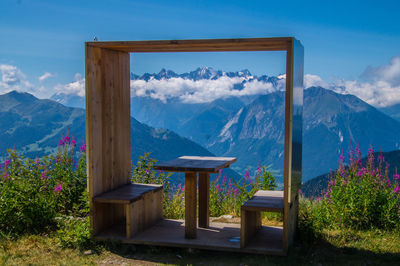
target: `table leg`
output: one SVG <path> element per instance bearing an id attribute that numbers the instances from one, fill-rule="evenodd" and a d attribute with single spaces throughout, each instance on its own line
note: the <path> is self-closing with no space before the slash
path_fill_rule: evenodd
<path id="1" fill-rule="evenodd" d="M 209 227 L 209 191 L 210 185 L 209 178 L 210 174 L 208 173 L 199 173 L 199 227 L 205 228 Z"/>
<path id="2" fill-rule="evenodd" d="M 197 185 L 197 173 L 185 173 L 185 238 L 196 238 L 197 235 L 196 218 Z"/>

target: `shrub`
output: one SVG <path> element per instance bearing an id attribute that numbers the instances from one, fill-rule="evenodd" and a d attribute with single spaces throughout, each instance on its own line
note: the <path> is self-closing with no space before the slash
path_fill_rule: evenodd
<path id="1" fill-rule="evenodd" d="M 360 148 L 356 148 L 350 152 L 348 168 L 344 164 L 344 157 L 340 156 L 338 169 L 331 178 L 326 192 L 319 209 L 321 223 L 338 228 L 346 227 L 354 229 L 369 229 L 376 228 L 392 230 L 396 229 L 400 229 L 400 206 L 399 177 L 396 173 L 391 180 L 388 175 L 388 165 L 384 166 L 385 160 L 382 154 L 378 157 L 378 162 L 376 166 L 372 147 L 368 150 L 368 160 L 365 166 L 362 165 Z"/>
<path id="2" fill-rule="evenodd" d="M 45 157 L 36 160 L 26 159 L 14 150 L 8 150 L 8 155 L 1 170 L 0 185 L 0 229 L 3 233 L 20 234 L 27 232 L 39 232 L 48 229 L 55 225 L 55 218 L 58 213 L 67 214 L 78 214 L 85 215 L 82 211 L 86 212 L 87 200 L 84 193 L 86 189 L 86 166 L 84 152 L 81 152 L 77 165 L 75 162 L 75 151 L 76 142 L 67 135 L 60 140 L 58 152 L 55 156 Z"/>
<path id="3" fill-rule="evenodd" d="M 96 248 L 96 244 L 90 237 L 90 229 L 89 231 L 90 226 L 89 217 L 85 217 L 83 218 L 79 217 L 67 216 L 57 217 L 57 223 L 58 229 L 56 233 L 57 237 L 60 241 L 61 246 L 65 248 L 76 248 L 81 250 L 90 249 Z"/>

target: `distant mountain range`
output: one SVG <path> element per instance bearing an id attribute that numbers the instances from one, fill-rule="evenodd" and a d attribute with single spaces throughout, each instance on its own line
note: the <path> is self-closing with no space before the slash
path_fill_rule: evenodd
<path id="1" fill-rule="evenodd" d="M 215 80 L 221 77 L 240 77 L 239 82 L 233 85 L 235 89 L 241 91 L 248 82 L 255 81 L 271 84 L 275 87 L 275 91 L 271 93 L 257 94 L 238 97 L 227 96 L 210 102 L 202 103 L 186 103 L 175 97 L 171 97 L 164 100 L 154 99 L 150 94 L 142 97 L 132 97 L 132 115 L 141 122 L 157 128 L 167 128 L 200 144 L 215 154 L 221 156 L 236 156 L 239 160 L 231 167 L 242 174 L 249 166 L 255 168 L 259 162 L 270 166 L 277 171 L 277 176 L 282 175 L 283 163 L 283 148 L 284 96 L 282 90 L 282 77 L 254 76 L 247 70 L 235 72 L 226 72 L 206 67 L 182 74 L 178 74 L 170 70 L 163 69 L 159 73 L 138 75 L 131 74 L 131 79 L 146 82 L 153 80 L 165 80 L 173 78 L 178 78 L 194 80 Z M 378 110 L 353 95 L 344 95 L 319 87 L 313 87 L 305 90 L 304 94 L 303 165 L 303 182 L 336 168 L 339 155 L 348 151 L 350 146 L 358 143 L 365 155 L 370 145 L 385 151 L 398 150 L 400 143 L 400 136 L 397 132 L 400 122 L 396 120 L 400 117 L 400 105 Z M 58 94 L 52 97 L 60 102 L 68 103 L 72 98 Z M 83 100 L 73 99 L 75 103 L 83 102 Z"/>
<path id="2" fill-rule="evenodd" d="M 302 192 L 306 198 L 310 198 L 311 197 L 315 198 L 321 196 L 323 196 L 328 186 L 329 181 L 334 172 L 326 173 L 310 180 L 306 182 L 302 185 Z M 385 161 L 382 167 L 386 167 L 386 163 L 390 164 L 389 165 L 389 172 L 388 174 L 390 179 L 393 180 L 393 176 L 396 172 L 400 174 L 400 150 L 388 152 L 382 152 L 383 157 L 384 155 Z M 375 160 L 374 164 L 377 165 L 379 163 L 377 159 L 381 152 L 374 152 L 374 156 Z M 362 165 L 365 166 L 368 159 L 366 156 L 362 160 Z"/>
<path id="3" fill-rule="evenodd" d="M 6 94 L 0 95 L 0 156 L 5 154 L 7 148 L 15 148 L 26 156 L 33 158 L 37 156 L 47 155 L 56 151 L 59 139 L 64 135 L 68 133 L 75 138 L 79 145 L 85 141 L 85 109 L 68 107 L 51 100 L 44 100 L 38 99 L 30 94 L 13 91 Z M 139 157 L 146 152 L 151 152 L 151 157 L 161 161 L 169 160 L 184 155 L 215 156 L 210 152 L 201 146 L 186 138 L 182 137 L 167 129 L 155 129 L 139 122 L 135 119 L 131 117 L 131 128 L 132 160 L 135 164 Z M 226 173 L 235 177 L 239 176 L 236 173 L 228 169 Z"/>

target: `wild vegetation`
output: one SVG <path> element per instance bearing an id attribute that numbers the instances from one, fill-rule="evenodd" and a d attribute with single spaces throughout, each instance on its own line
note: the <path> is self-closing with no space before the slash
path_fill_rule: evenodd
<path id="1" fill-rule="evenodd" d="M 8 257 L 16 242 L 25 243 L 30 238 L 43 245 L 56 243 L 60 250 L 85 250 L 90 249 L 101 257 L 105 250 L 115 250 L 115 245 L 95 243 L 90 239 L 88 213 L 88 196 L 86 190 L 86 144 L 78 146 L 73 138 L 66 136 L 59 141 L 58 154 L 32 160 L 19 155 L 17 151 L 10 149 L 6 158 L 0 169 L 0 261 Z M 396 257 L 400 256 L 400 202 L 399 175 L 389 176 L 383 155 L 379 157 L 376 165 L 372 147 L 369 152 L 369 161 L 363 166 L 360 159 L 360 150 L 356 148 L 350 152 L 348 167 L 345 167 L 344 157 L 340 156 L 338 169 L 332 176 L 326 194 L 322 197 L 314 199 L 301 198 L 299 217 L 299 236 L 298 243 L 309 252 L 316 242 L 328 243 L 333 247 L 345 246 L 378 254 L 384 252 L 389 253 Z M 236 181 L 229 178 L 221 170 L 210 186 L 210 215 L 216 217 L 226 213 L 236 217 L 240 216 L 240 206 L 259 189 L 276 189 L 275 179 L 268 168 L 259 164 L 254 174 L 247 170 L 242 179 Z M 171 184 L 169 174 L 151 169 L 156 162 L 145 153 L 132 168 L 132 182 L 164 184 L 164 214 L 166 218 L 182 219 L 184 215 L 184 186 Z M 265 215 L 263 219 L 281 222 L 281 215 Z M 293 256 L 300 256 L 301 252 L 295 249 Z M 45 240 L 38 240 L 38 236 L 44 236 Z"/>

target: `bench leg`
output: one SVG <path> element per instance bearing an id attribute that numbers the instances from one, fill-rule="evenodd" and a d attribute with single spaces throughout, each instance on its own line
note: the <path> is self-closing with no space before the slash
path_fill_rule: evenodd
<path id="1" fill-rule="evenodd" d="M 241 248 L 244 248 L 248 243 L 251 238 L 261 227 L 261 213 L 258 211 L 250 211 L 243 209 L 241 211 Z"/>

